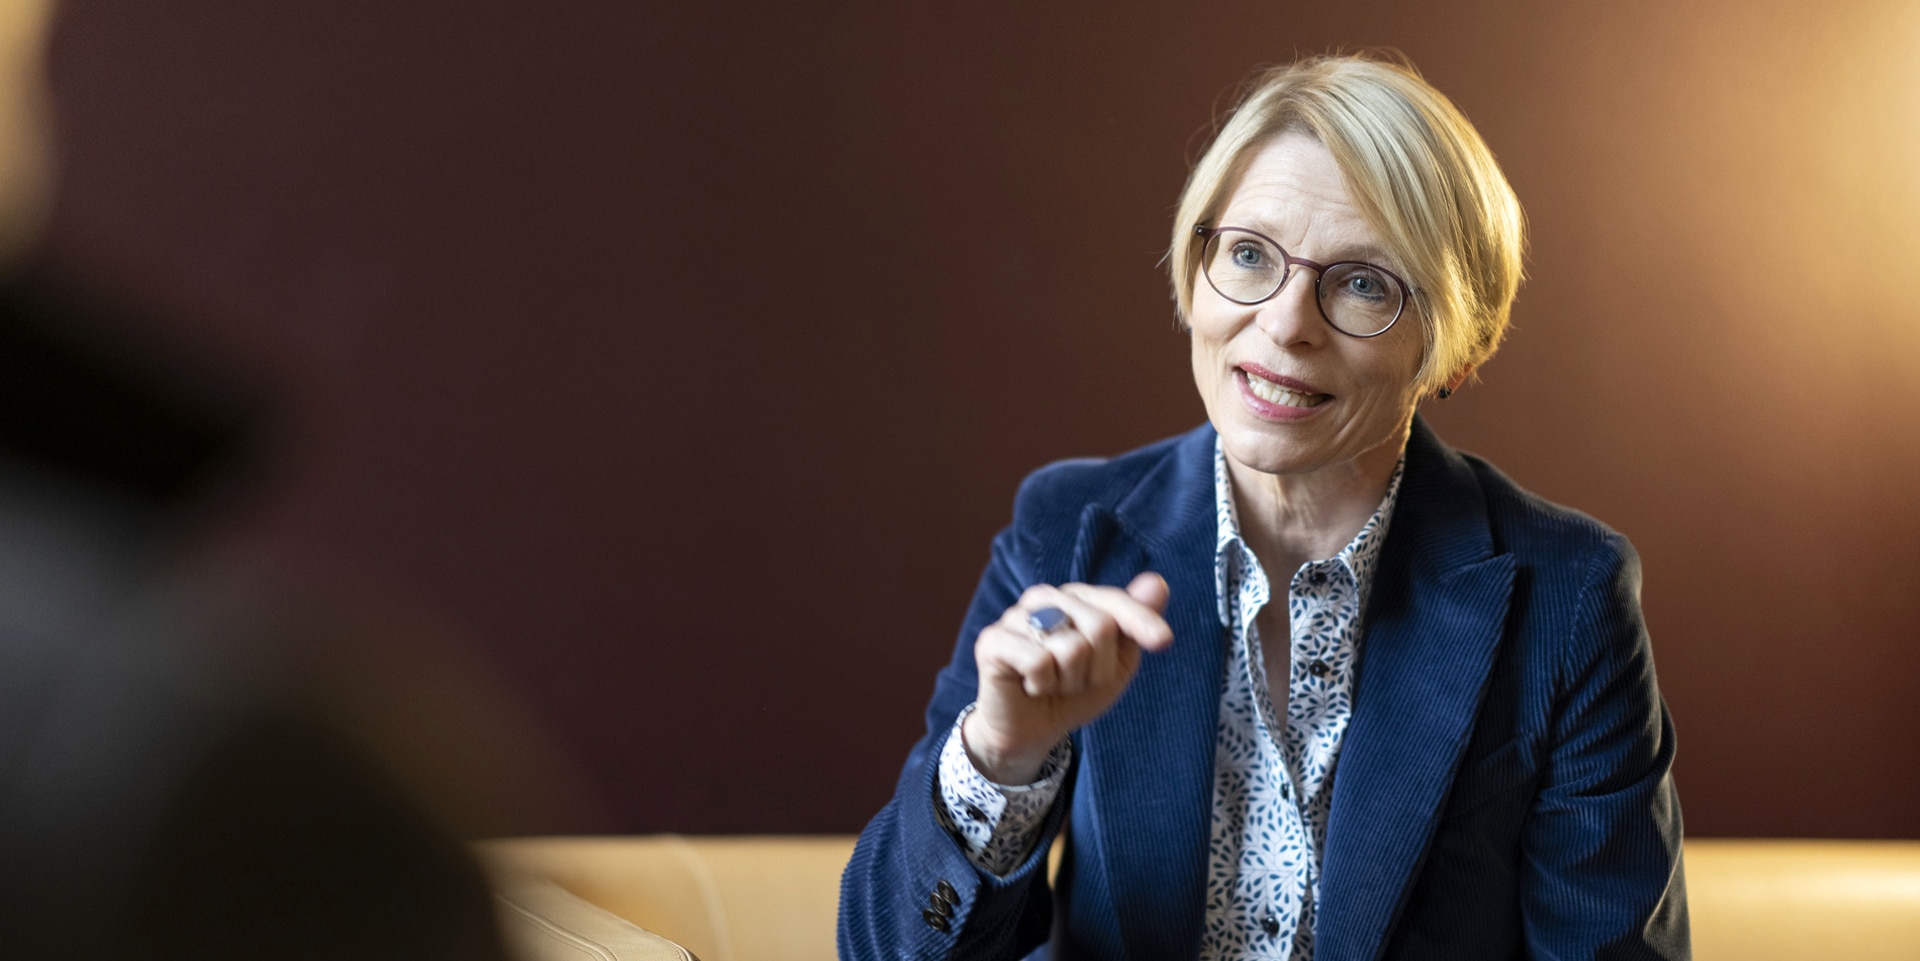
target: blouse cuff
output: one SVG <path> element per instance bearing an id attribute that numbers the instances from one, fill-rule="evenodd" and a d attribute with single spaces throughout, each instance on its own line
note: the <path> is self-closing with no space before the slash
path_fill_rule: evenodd
<path id="1" fill-rule="evenodd" d="M 1063 738 L 1044 761 L 1038 777 L 1032 784 L 1015 786 L 997 784 L 978 772 L 967 753 L 961 728 L 975 705 L 970 705 L 960 713 L 946 741 L 940 757 L 935 812 L 943 827 L 960 843 L 971 864 L 995 875 L 1004 875 L 1020 865 L 1033 848 L 1061 786 L 1072 756 L 1071 740 Z"/>

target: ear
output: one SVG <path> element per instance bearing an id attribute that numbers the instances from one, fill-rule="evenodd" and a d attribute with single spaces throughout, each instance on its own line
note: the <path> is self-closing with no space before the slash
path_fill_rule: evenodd
<path id="1" fill-rule="evenodd" d="M 1475 369 L 1475 365 L 1467 365 L 1450 377 L 1436 393 L 1436 399 L 1445 400 L 1458 390 L 1472 375 Z"/>

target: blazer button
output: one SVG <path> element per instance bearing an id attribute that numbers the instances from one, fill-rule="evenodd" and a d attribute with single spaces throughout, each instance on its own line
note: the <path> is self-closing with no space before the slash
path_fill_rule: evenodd
<path id="1" fill-rule="evenodd" d="M 922 914 L 923 919 L 928 926 L 944 933 L 950 931 L 950 924 L 946 916 L 929 909 L 923 909 Z"/>
<path id="2" fill-rule="evenodd" d="M 942 899 L 956 906 L 959 902 L 957 892 L 951 884 L 943 879 L 938 881 L 935 891 Z"/>
<path id="3" fill-rule="evenodd" d="M 1259 923 L 1262 930 L 1268 937 L 1275 937 L 1278 935 L 1280 928 L 1279 922 L 1276 916 L 1269 914 L 1261 919 Z"/>
<path id="4" fill-rule="evenodd" d="M 947 918 L 952 916 L 954 904 L 946 900 L 937 892 L 929 894 L 929 904 L 931 909 Z"/>

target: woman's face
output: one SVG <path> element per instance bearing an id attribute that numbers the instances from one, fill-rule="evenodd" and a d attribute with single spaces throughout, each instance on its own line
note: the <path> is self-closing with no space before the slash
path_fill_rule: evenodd
<path id="1" fill-rule="evenodd" d="M 1196 271 L 1190 317 L 1195 381 L 1228 457 L 1245 467 L 1269 474 L 1304 474 L 1347 465 L 1368 455 L 1397 457 L 1417 401 L 1413 383 L 1424 351 L 1422 328 L 1411 301 L 1391 329 L 1369 340 L 1348 336 L 1330 327 L 1319 310 L 1312 269 L 1296 265 L 1281 290 L 1262 304 L 1242 305 L 1225 299 Z M 1270 236 L 1292 255 L 1323 263 L 1368 261 L 1406 276 L 1354 204 L 1332 155 L 1319 141 L 1304 133 L 1287 131 L 1258 149 L 1215 226 L 1244 227 Z"/>

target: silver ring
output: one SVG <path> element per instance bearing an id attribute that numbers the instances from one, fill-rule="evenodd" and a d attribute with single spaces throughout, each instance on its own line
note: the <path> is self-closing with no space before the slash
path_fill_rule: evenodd
<path id="1" fill-rule="evenodd" d="M 1061 633 L 1074 628 L 1072 620 L 1061 607 L 1049 606 L 1029 612 L 1025 620 L 1036 641 L 1044 642 L 1050 635 Z"/>

